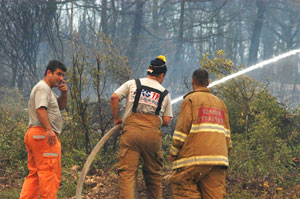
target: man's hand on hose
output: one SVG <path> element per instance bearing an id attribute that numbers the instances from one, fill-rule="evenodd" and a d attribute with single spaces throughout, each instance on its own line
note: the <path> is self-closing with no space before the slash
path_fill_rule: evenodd
<path id="1" fill-rule="evenodd" d="M 111 99 L 111 106 L 112 114 L 114 121 L 114 125 L 122 124 L 122 120 L 119 117 L 119 103 L 120 99 L 118 95 L 115 93 L 113 93 Z"/>
<path id="2" fill-rule="evenodd" d="M 122 120 L 119 118 L 115 119 L 114 120 L 114 125 L 122 124 Z"/>
<path id="3" fill-rule="evenodd" d="M 47 142 L 50 146 L 57 144 L 56 143 L 56 135 L 53 130 L 46 130 L 46 134 L 48 139 Z"/>

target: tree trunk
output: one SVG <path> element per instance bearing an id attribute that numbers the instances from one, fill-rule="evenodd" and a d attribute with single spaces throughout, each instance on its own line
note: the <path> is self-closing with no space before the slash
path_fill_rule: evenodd
<path id="1" fill-rule="evenodd" d="M 108 31 L 107 28 L 107 0 L 102 0 L 102 4 L 101 19 L 100 26 L 103 33 L 107 36 Z"/>
<path id="2" fill-rule="evenodd" d="M 134 24 L 133 26 L 131 39 L 128 52 L 129 63 L 135 63 L 136 51 L 137 53 L 138 45 L 140 40 L 140 36 L 142 27 L 143 7 L 143 6 L 145 2 L 142 0 L 136 0 L 136 7 L 134 19 Z"/>
<path id="3" fill-rule="evenodd" d="M 184 61 L 183 60 L 184 55 L 183 44 L 184 26 L 184 20 L 185 0 L 182 0 L 181 2 L 180 9 L 179 28 L 177 42 L 176 47 L 174 63 L 172 67 L 173 67 L 173 70 L 171 70 L 174 76 L 181 76 L 180 72 L 180 67 L 182 67 Z M 174 81 L 175 84 L 180 83 L 178 82 L 183 80 L 180 78 L 175 78 Z M 183 69 L 182 71 L 184 71 Z"/>
<path id="4" fill-rule="evenodd" d="M 250 65 L 257 62 L 258 51 L 259 47 L 260 38 L 263 25 L 264 14 L 266 9 L 266 6 L 263 0 L 257 0 L 256 3 L 257 9 L 257 13 L 255 21 L 254 26 L 253 32 L 251 40 L 249 52 L 248 63 Z"/>
<path id="5" fill-rule="evenodd" d="M 179 62 L 182 59 L 183 55 L 182 57 L 183 52 L 182 51 L 183 45 L 184 25 L 184 18 L 185 2 L 184 0 L 182 1 L 181 2 L 180 14 L 179 25 L 179 30 L 177 42 L 178 42 L 176 49 L 175 60 L 175 64 Z"/>
<path id="6" fill-rule="evenodd" d="M 116 32 L 117 24 L 117 17 L 118 15 L 115 4 L 115 0 L 111 0 L 111 5 L 113 14 L 112 18 L 111 29 L 110 33 L 111 31 L 111 39 L 114 40 Z"/>

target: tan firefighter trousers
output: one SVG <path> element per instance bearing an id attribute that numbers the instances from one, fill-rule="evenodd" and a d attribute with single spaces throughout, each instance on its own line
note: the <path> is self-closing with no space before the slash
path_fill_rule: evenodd
<path id="1" fill-rule="evenodd" d="M 162 147 L 161 138 L 162 134 L 159 129 L 161 125 L 161 122 L 158 116 L 147 114 L 137 113 L 133 113 L 125 121 L 122 134 L 120 140 L 120 147 L 118 169 L 120 177 L 120 199 L 134 199 L 135 189 L 135 182 L 140 156 L 143 161 L 143 174 L 147 190 L 147 199 L 162 199 L 162 187 L 161 182 L 162 180 L 161 169 L 163 165 L 162 152 Z"/>
<path id="2" fill-rule="evenodd" d="M 225 186 L 226 171 L 226 167 L 223 166 L 199 165 L 192 166 L 181 168 L 174 170 L 169 180 L 172 185 L 173 198 L 176 199 L 223 199 L 226 193 Z"/>

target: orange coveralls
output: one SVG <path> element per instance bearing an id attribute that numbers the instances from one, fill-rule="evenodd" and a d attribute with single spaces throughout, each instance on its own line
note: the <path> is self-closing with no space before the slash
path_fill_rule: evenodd
<path id="1" fill-rule="evenodd" d="M 28 153 L 28 165 L 29 173 L 24 182 L 20 196 L 20 199 L 36 199 L 40 197 L 42 199 L 56 199 L 59 186 L 61 178 L 61 144 L 57 136 L 56 140 L 56 144 L 50 147 L 50 146 L 47 142 L 47 138 L 45 130 L 43 127 L 30 127 L 27 132 L 24 139 Z"/>

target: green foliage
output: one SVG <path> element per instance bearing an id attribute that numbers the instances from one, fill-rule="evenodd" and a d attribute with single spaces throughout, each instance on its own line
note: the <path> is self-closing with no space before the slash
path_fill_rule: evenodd
<path id="1" fill-rule="evenodd" d="M 120 55 L 117 49 L 113 44 L 112 41 L 103 34 L 95 35 L 95 37 L 91 40 L 95 43 L 92 44 L 93 48 L 89 48 L 85 45 L 82 45 L 83 41 L 81 41 L 79 36 L 73 41 L 73 54 L 72 67 L 68 75 L 69 79 L 70 91 L 71 99 L 69 100 L 70 110 L 66 115 L 66 130 L 71 133 L 73 139 L 68 143 L 71 143 L 70 148 L 74 146 L 77 150 L 81 150 L 83 146 L 87 155 L 91 150 L 95 143 L 94 141 L 103 136 L 106 131 L 112 127 L 112 117 L 110 111 L 110 105 L 106 98 L 109 98 L 112 92 L 113 85 L 120 84 L 129 79 L 131 73 L 128 66 L 127 58 Z"/>
<path id="2" fill-rule="evenodd" d="M 77 177 L 77 173 L 70 171 L 69 167 L 64 167 L 62 170 L 62 178 L 59 191 L 58 192 L 57 197 L 60 198 L 68 198 L 73 197 L 76 193 Z"/>
<path id="3" fill-rule="evenodd" d="M 15 188 L 13 189 L 7 189 L 9 190 L 0 191 L 0 198 L 4 199 L 8 199 L 19 198 L 20 192 L 20 190 Z"/>
<path id="4" fill-rule="evenodd" d="M 26 171 L 26 165 L 24 164 L 26 159 L 26 151 L 24 141 L 23 141 L 25 133 L 27 129 L 27 120 L 25 119 L 27 115 L 24 109 L 24 100 L 20 93 L 16 90 L 12 90 L 7 88 L 0 88 L 0 102 L 1 100 L 0 109 L 0 152 L 1 156 L 0 161 L 0 168 L 5 168 L 4 170 L 0 169 L 0 174 L 10 176 L 10 175 L 17 176 L 23 175 Z M 18 170 L 16 171 L 16 167 Z"/>
<path id="5" fill-rule="evenodd" d="M 86 160 L 88 156 L 85 152 L 84 150 L 79 150 L 75 149 L 67 150 L 65 147 L 64 149 L 62 144 L 62 155 L 63 153 L 62 165 L 63 167 L 70 168 L 75 165 L 77 165 L 82 168 L 84 163 Z"/>

